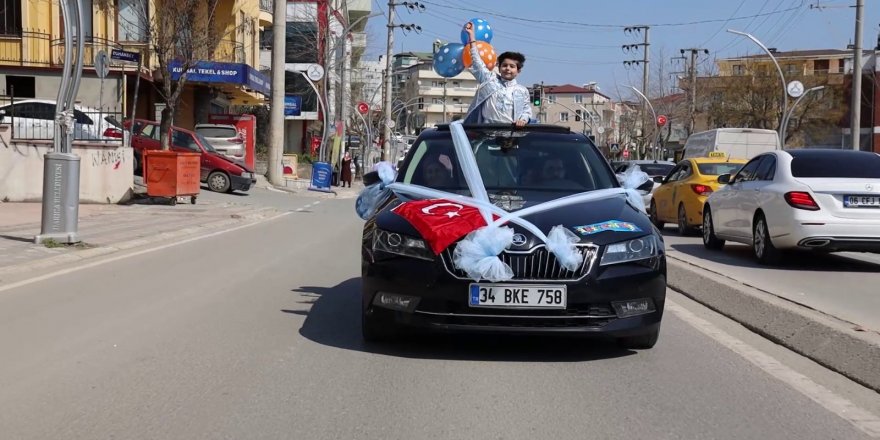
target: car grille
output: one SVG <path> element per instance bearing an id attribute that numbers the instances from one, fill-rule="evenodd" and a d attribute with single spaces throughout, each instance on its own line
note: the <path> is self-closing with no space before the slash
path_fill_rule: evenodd
<path id="1" fill-rule="evenodd" d="M 574 271 L 570 271 L 562 267 L 553 254 L 543 244 L 526 251 L 504 251 L 498 256 L 502 261 L 510 266 L 514 274 L 512 280 L 519 281 L 579 281 L 589 274 L 598 251 L 598 247 L 592 244 L 578 245 L 578 249 L 586 255 L 580 267 Z M 465 271 L 455 268 L 453 260 L 454 246 L 450 246 L 441 254 L 444 267 L 449 274 L 456 278 L 464 280 L 470 279 Z"/>

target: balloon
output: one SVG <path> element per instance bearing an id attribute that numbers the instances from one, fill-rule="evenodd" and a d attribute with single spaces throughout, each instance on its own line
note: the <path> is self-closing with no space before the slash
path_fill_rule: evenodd
<path id="1" fill-rule="evenodd" d="M 478 51 L 483 62 L 489 70 L 494 69 L 497 59 L 497 55 L 493 47 L 488 43 L 480 41 L 475 43 Z M 472 63 L 472 60 L 470 52 L 470 45 L 464 47 L 462 59 L 464 67 L 470 67 Z"/>
<path id="2" fill-rule="evenodd" d="M 488 21 L 481 18 L 474 18 L 467 22 L 473 24 L 475 35 L 475 39 L 478 41 L 482 41 L 490 43 L 493 37 L 493 31 Z M 463 27 L 461 34 L 461 38 L 462 44 L 467 44 L 469 41 L 468 33 Z"/>
<path id="3" fill-rule="evenodd" d="M 464 45 L 456 43 L 449 43 L 440 47 L 434 55 L 433 64 L 434 71 L 439 75 L 446 78 L 453 77 L 461 73 L 465 67 L 462 61 L 462 55 L 464 51 Z"/>

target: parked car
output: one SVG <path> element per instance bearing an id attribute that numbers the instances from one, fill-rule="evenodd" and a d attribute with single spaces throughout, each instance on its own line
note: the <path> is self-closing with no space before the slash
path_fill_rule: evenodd
<path id="1" fill-rule="evenodd" d="M 704 210 L 703 223 L 703 244 L 710 249 L 722 249 L 726 240 L 749 244 L 759 262 L 769 264 L 778 263 L 784 250 L 797 249 L 827 252 L 844 251 L 880 252 L 880 157 L 877 153 L 843 150 L 802 149 L 769 152 L 755 157 L 731 178 L 728 173 L 718 177 L 718 181 L 727 185 L 709 197 Z"/>
<path id="2" fill-rule="evenodd" d="M 662 184 L 655 189 L 649 205 L 648 211 L 653 223 L 661 230 L 667 223 L 676 223 L 679 234 L 686 235 L 692 232 L 697 227 L 702 226 L 703 214 L 703 205 L 708 196 L 718 189 L 720 185 L 717 180 L 719 175 L 727 174 L 736 172 L 746 161 L 739 159 L 730 159 L 721 157 L 687 159 L 680 161 L 666 177 L 654 179 Z"/>
<path id="3" fill-rule="evenodd" d="M 217 152 L 205 137 L 195 132 L 177 127 L 171 127 L 171 149 L 175 151 L 201 153 L 200 181 L 207 184 L 210 190 L 217 192 L 248 191 L 256 183 L 254 171 L 248 167 L 243 162 L 231 159 Z M 158 122 L 138 119 L 134 121 L 133 135 L 131 139 L 135 162 L 135 171 L 140 172 L 143 165 L 143 150 L 161 150 L 160 135 L 160 126 Z M 118 128 L 111 132 L 115 137 L 121 137 L 121 133 Z M 122 126 L 127 130 L 131 127 L 131 121 L 127 120 Z"/>
<path id="4" fill-rule="evenodd" d="M 0 107 L 0 121 L 12 124 L 13 133 L 15 137 L 23 139 L 55 139 L 56 101 L 40 99 L 23 99 Z M 96 109 L 82 106 L 74 106 L 74 118 L 75 122 L 73 135 L 75 140 L 87 140 L 100 141 L 113 140 L 113 137 L 106 136 L 107 130 L 113 127 L 102 117 L 102 112 Z"/>
<path id="5" fill-rule="evenodd" d="M 567 270 L 535 235 L 515 224 L 509 225 L 515 230 L 514 243 L 498 256 L 513 269 L 513 279 L 502 283 L 475 281 L 454 265 L 454 250 L 460 238 L 437 253 L 428 237 L 399 213 L 407 203 L 393 194 L 365 224 L 362 239 L 362 329 L 365 340 L 391 339 L 405 328 L 418 328 L 435 331 L 588 335 L 614 337 L 625 348 L 651 348 L 657 341 L 664 307 L 666 287 L 666 263 L 663 239 L 644 213 L 631 206 L 622 195 L 564 207 L 526 217 L 545 233 L 560 224 L 579 236 L 578 246 L 586 259 L 576 270 Z M 563 127 L 533 124 L 512 135 L 509 125 L 465 125 L 490 199 L 501 208 L 512 211 L 578 193 L 619 187 L 614 173 L 595 145 L 586 136 Z M 460 194 L 468 193 L 447 124 L 422 131 L 399 170 L 397 181 Z M 461 204 L 442 204 L 416 210 L 426 216 L 453 218 L 463 213 Z M 515 301 L 509 294 L 525 289 L 532 293 Z M 367 184 L 377 179 L 374 171 L 364 177 Z M 553 301 L 541 300 L 549 291 Z"/>
<path id="6" fill-rule="evenodd" d="M 654 190 L 660 186 L 659 182 L 653 179 L 657 177 L 665 177 L 675 167 L 675 163 L 670 161 L 644 160 L 633 160 L 617 164 L 615 168 L 615 172 L 621 182 L 625 174 L 633 168 L 637 167 L 648 175 L 652 179 L 637 188 L 642 197 L 644 203 L 647 208 L 650 204 Z"/>
<path id="7" fill-rule="evenodd" d="M 235 126 L 223 124 L 196 124 L 194 131 L 205 137 L 218 152 L 234 159 L 245 160 L 246 152 L 245 141 Z"/>

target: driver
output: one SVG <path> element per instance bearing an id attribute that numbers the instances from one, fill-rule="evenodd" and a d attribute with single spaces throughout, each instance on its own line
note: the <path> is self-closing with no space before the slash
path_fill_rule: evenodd
<path id="1" fill-rule="evenodd" d="M 551 158 L 544 161 L 541 171 L 541 180 L 546 183 L 547 182 L 559 181 L 565 179 L 565 167 L 561 158 Z"/>
<path id="2" fill-rule="evenodd" d="M 443 155 L 434 155 L 424 159 L 425 163 L 421 171 L 421 177 L 427 187 L 436 188 L 443 188 L 452 186 L 452 169 L 451 162 L 447 156 Z"/>

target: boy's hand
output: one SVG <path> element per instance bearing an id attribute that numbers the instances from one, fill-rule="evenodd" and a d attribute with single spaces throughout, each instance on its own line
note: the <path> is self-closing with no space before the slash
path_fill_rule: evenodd
<path id="1" fill-rule="evenodd" d="M 517 120 L 515 123 L 516 128 L 522 128 L 526 125 L 527 121 L 523 120 Z"/>
<path id="2" fill-rule="evenodd" d="M 473 24 L 472 22 L 468 22 L 465 26 L 465 29 L 468 34 L 469 38 L 469 42 L 474 42 L 475 40 L 475 33 L 474 29 Z"/>

